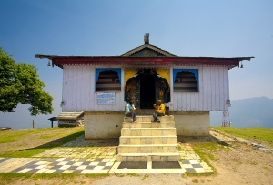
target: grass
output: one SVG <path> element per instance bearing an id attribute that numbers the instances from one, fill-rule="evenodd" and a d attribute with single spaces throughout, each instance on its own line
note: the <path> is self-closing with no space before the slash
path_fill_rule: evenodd
<path id="1" fill-rule="evenodd" d="M 218 127 L 214 129 L 216 129 L 225 132 L 229 134 L 247 139 L 254 140 L 256 140 L 268 143 L 269 145 L 273 146 L 273 129 L 271 128 L 236 128 L 228 127 L 230 128 L 224 127 Z"/>
<path id="2" fill-rule="evenodd" d="M 45 151 L 45 149 L 40 149 L 32 148 L 34 149 L 30 149 L 22 150 L 12 151 L 4 152 L 0 153 L 0 157 L 4 157 L 19 158 L 29 158 L 35 155 Z"/>
<path id="3" fill-rule="evenodd" d="M 41 138 L 47 139 L 45 138 L 50 138 L 54 137 L 56 133 L 54 132 L 58 131 L 57 132 L 61 130 L 64 131 L 67 129 L 53 128 L 40 128 L 38 129 L 29 129 L 15 130 L 11 130 L 1 131 L 0 138 L 0 143 L 5 143 L 17 141 L 23 138 L 33 134 L 41 134 Z"/>
<path id="4" fill-rule="evenodd" d="M 60 146 L 65 143 L 70 141 L 84 134 L 83 128 L 76 127 L 78 128 L 58 128 L 36 129 L 20 130 L 16 130 L 0 131 L 0 157 L 31 157 L 48 149 L 54 148 Z"/>
<path id="5" fill-rule="evenodd" d="M 227 147 L 215 142 L 197 142 L 195 143 L 191 143 L 191 145 L 194 151 L 198 154 L 201 159 L 205 162 L 212 168 L 213 172 L 208 173 L 204 174 L 201 174 L 189 173 L 186 175 L 193 176 L 197 176 L 212 175 L 217 173 L 217 171 L 210 163 L 211 159 L 213 161 L 219 160 L 218 159 L 216 156 L 215 152 L 219 150 L 228 150 L 228 148 Z"/>
<path id="6" fill-rule="evenodd" d="M 13 130 L 1 131 L 0 139 L 0 143 L 4 143 L 13 142 L 19 140 L 19 139 L 24 137 L 30 134 L 39 133 L 40 133 L 46 130 L 47 129 L 25 129 L 23 130 Z"/>
<path id="7" fill-rule="evenodd" d="M 11 184 L 16 181 L 32 180 L 35 182 L 42 179 L 47 180 L 47 179 L 50 180 L 54 179 L 57 181 L 66 180 L 70 180 L 81 179 L 81 177 L 93 178 L 97 178 L 106 177 L 110 175 L 108 174 L 95 174 L 97 173 L 91 174 L 65 174 L 61 173 L 45 174 L 35 174 L 27 173 L 23 174 L 15 173 L 0 173 L 0 185 Z"/>
<path id="8" fill-rule="evenodd" d="M 200 142 L 198 143 L 192 143 L 192 146 L 194 150 L 202 159 L 207 160 L 217 160 L 216 156 L 213 154 L 215 151 L 225 149 L 225 147 L 215 142 Z"/>

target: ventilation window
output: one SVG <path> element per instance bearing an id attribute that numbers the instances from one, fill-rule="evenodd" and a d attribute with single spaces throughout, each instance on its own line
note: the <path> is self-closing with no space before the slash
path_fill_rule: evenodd
<path id="1" fill-rule="evenodd" d="M 198 92 L 198 70 L 196 69 L 174 69 L 173 73 L 174 87 L 174 91 L 187 92 Z"/>
<path id="2" fill-rule="evenodd" d="M 106 69 L 96 69 L 96 91 L 120 91 L 121 89 L 121 69 L 113 68 L 108 68 Z"/>

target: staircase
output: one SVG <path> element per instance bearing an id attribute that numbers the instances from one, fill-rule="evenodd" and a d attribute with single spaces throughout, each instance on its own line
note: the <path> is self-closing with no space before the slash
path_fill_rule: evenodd
<path id="1" fill-rule="evenodd" d="M 150 122 L 153 120 L 152 116 L 137 116 L 136 123 L 131 123 L 131 118 L 124 118 L 123 127 L 121 130 L 121 135 L 119 139 L 118 153 L 117 158 L 118 161 L 145 161 L 149 160 L 154 161 L 179 161 L 179 155 L 177 147 L 177 134 L 175 126 L 174 116 L 167 116 L 159 117 L 161 123 L 156 123 Z"/>

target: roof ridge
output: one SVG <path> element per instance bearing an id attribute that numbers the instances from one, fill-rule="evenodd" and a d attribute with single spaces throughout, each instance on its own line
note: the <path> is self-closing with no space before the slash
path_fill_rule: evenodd
<path id="1" fill-rule="evenodd" d="M 130 56 L 146 48 L 150 49 L 161 54 L 165 56 L 173 57 L 177 56 L 173 54 L 156 46 L 148 43 L 149 44 L 145 44 L 138 46 L 137 47 L 132 49 L 121 55 L 122 56 Z"/>

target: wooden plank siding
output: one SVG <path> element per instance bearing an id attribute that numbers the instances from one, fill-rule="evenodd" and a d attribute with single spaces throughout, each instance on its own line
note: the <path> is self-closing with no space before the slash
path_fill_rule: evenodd
<path id="1" fill-rule="evenodd" d="M 63 88 L 63 99 L 64 103 L 63 108 L 62 106 L 63 111 L 123 111 L 125 106 L 124 97 L 124 74 L 122 70 L 121 77 L 121 91 L 116 91 L 116 104 L 110 105 L 98 105 L 96 101 L 96 81 L 95 76 L 96 72 L 95 70 L 96 66 L 86 65 L 64 65 Z M 96 67 L 102 68 L 100 65 Z"/>
<path id="2" fill-rule="evenodd" d="M 226 110 L 226 102 L 229 98 L 228 83 L 228 66 L 204 65 L 199 65 L 197 66 L 175 66 L 171 68 L 171 72 L 170 74 L 172 78 L 172 69 L 198 69 L 198 92 L 177 92 L 173 90 L 173 82 L 170 84 L 171 94 L 170 110 L 173 111 L 221 111 Z"/>
<path id="3" fill-rule="evenodd" d="M 171 111 L 221 111 L 226 110 L 226 102 L 229 98 L 228 79 L 228 66 L 208 65 L 182 66 L 176 66 L 170 67 L 170 84 L 171 102 L 169 103 Z M 96 68 L 102 68 L 102 66 L 88 65 L 64 65 L 63 82 L 63 111 L 124 111 L 125 102 L 124 101 L 124 91 L 125 87 L 124 70 L 121 66 L 108 66 L 106 67 L 122 68 L 121 73 L 121 91 L 116 91 L 116 103 L 111 105 L 98 105 L 96 102 Z M 174 92 L 173 87 L 173 80 L 172 76 L 174 67 L 176 69 L 198 69 L 198 92 Z M 126 68 L 131 68 L 127 66 Z"/>

